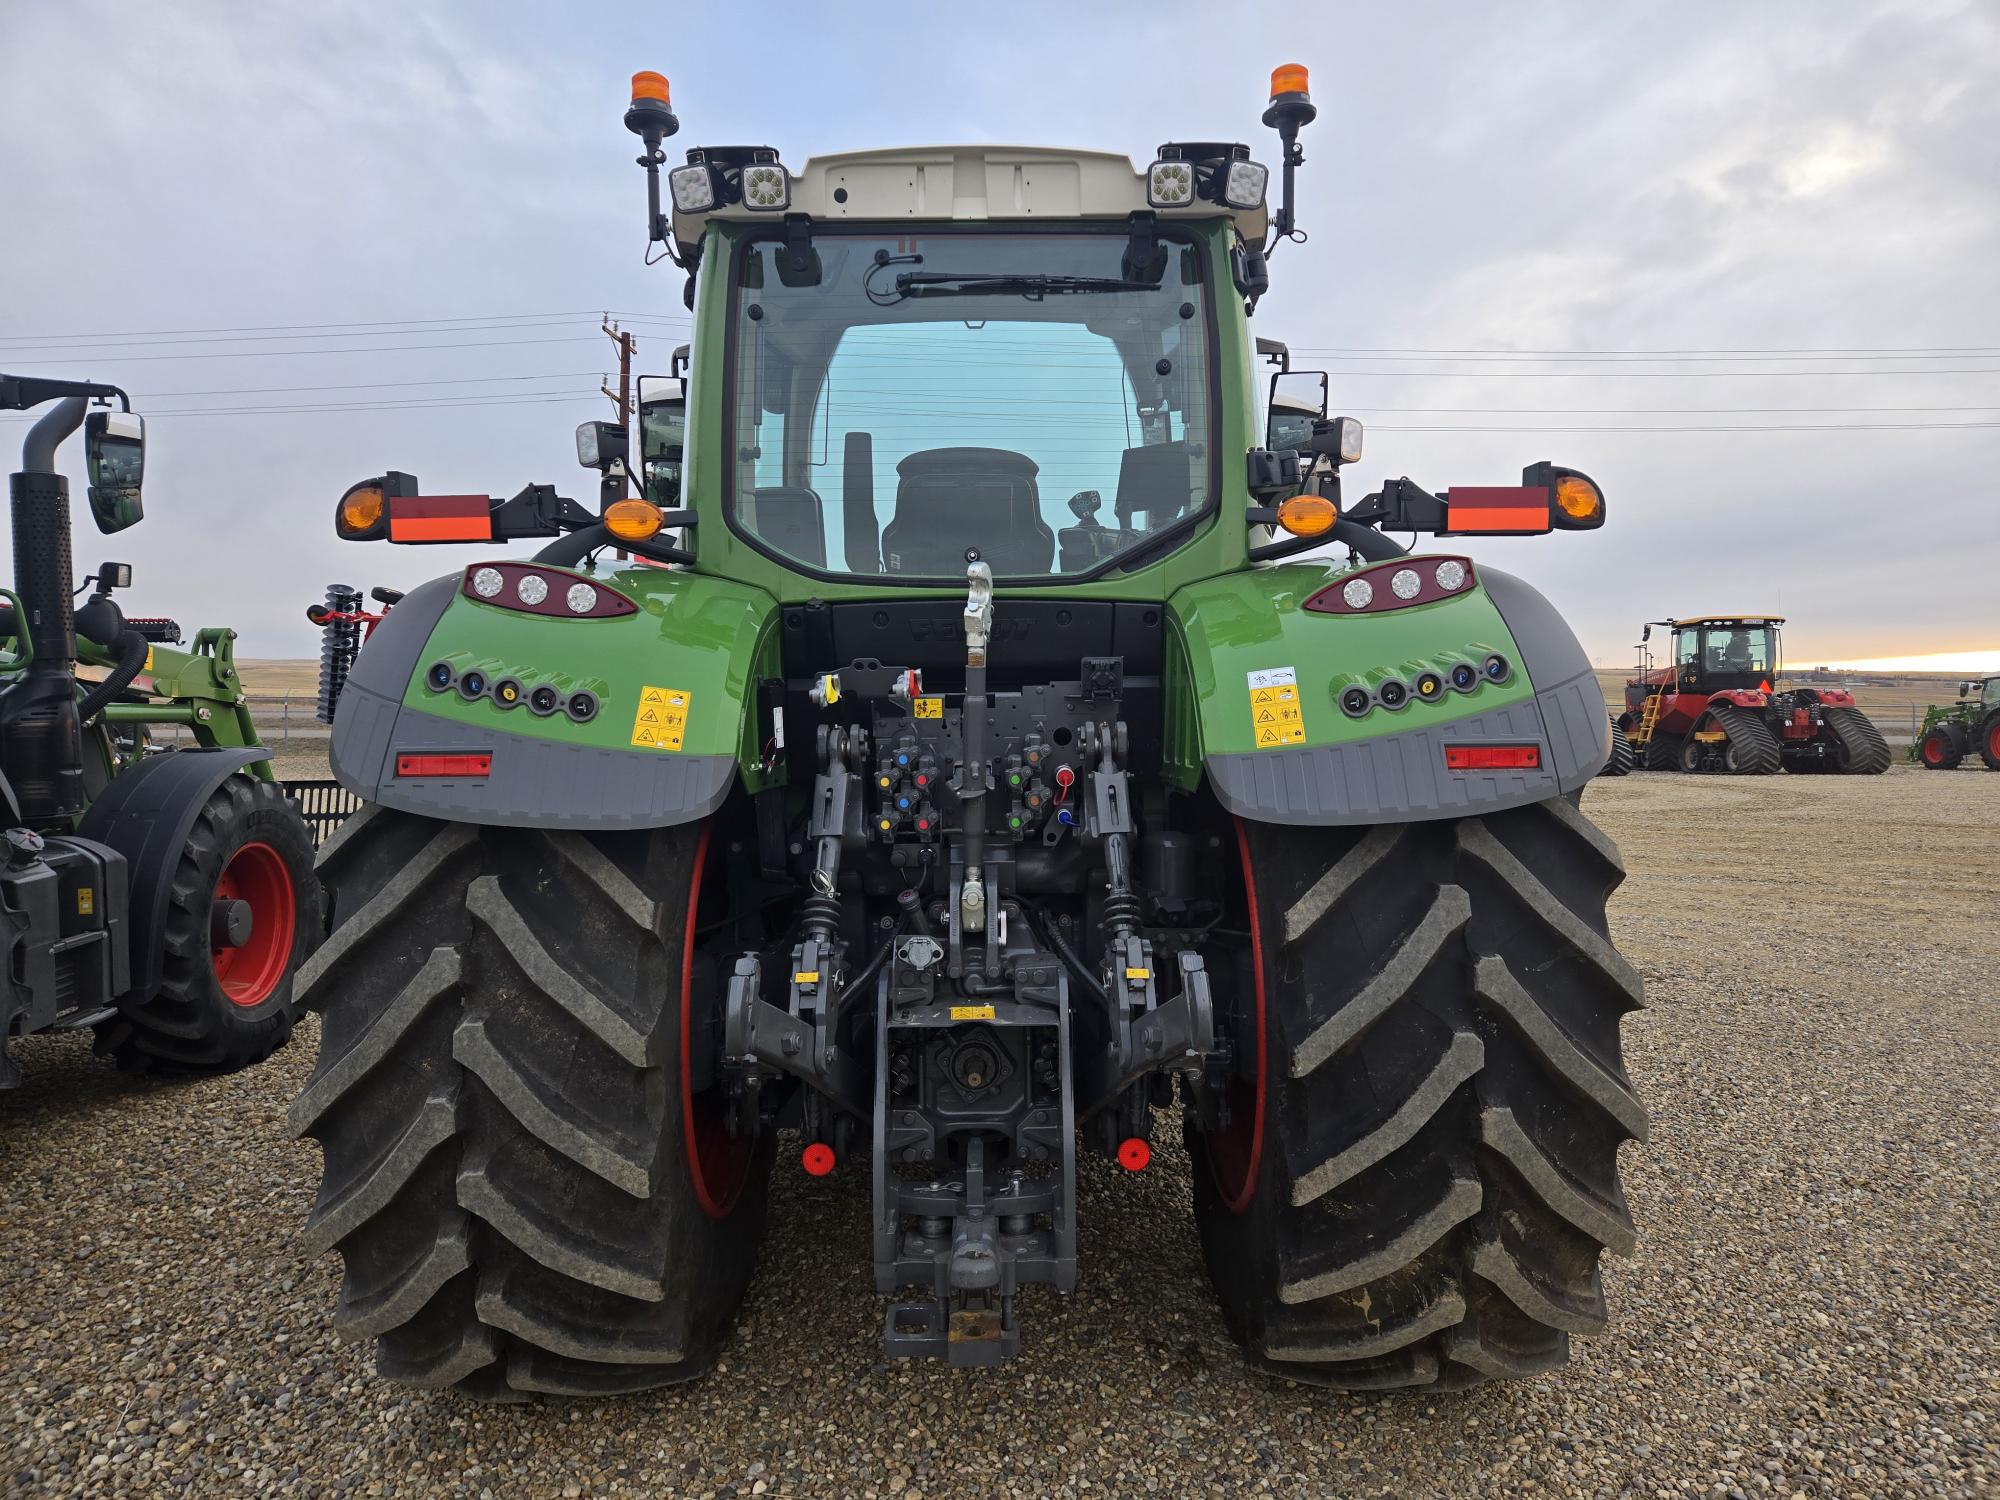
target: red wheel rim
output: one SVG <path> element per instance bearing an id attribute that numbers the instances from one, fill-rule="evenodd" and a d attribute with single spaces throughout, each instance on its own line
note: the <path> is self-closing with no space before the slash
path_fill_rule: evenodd
<path id="1" fill-rule="evenodd" d="M 276 849 L 262 841 L 242 845 L 232 856 L 216 882 L 213 901 L 244 901 L 252 913 L 249 940 L 237 947 L 212 947 L 212 965 L 219 987 L 230 1002 L 245 1009 L 266 1002 L 284 978 L 294 946 L 297 922 L 296 900 L 289 869 Z"/>
<path id="2" fill-rule="evenodd" d="M 1941 765 L 1944 759 L 1944 744 L 1941 737 L 1933 735 L 1926 738 L 1923 747 L 1923 757 L 1927 763 L 1934 766 Z"/>
<path id="3" fill-rule="evenodd" d="M 1228 1093 L 1230 1123 L 1225 1129 L 1204 1135 L 1211 1173 L 1228 1211 L 1241 1214 L 1255 1198 L 1265 1132 L 1267 1043 L 1265 965 L 1254 873 L 1245 827 L 1239 818 L 1236 822 L 1238 851 L 1248 907 L 1254 987 L 1254 1071 L 1252 1079 L 1231 1078 Z"/>
<path id="4" fill-rule="evenodd" d="M 1988 744 L 1988 754 L 1992 758 L 2000 761 L 2000 722 L 1996 722 L 1989 731 Z"/>
<path id="5" fill-rule="evenodd" d="M 693 1091 L 690 1042 L 694 950 L 711 827 L 703 825 L 695 851 L 683 940 L 679 1029 L 680 1076 L 684 1139 L 692 1184 L 699 1205 L 711 1219 L 722 1220 L 732 1211 L 747 1181 L 754 1148 L 753 1137 L 731 1135 L 714 1089 L 698 1098 Z"/>

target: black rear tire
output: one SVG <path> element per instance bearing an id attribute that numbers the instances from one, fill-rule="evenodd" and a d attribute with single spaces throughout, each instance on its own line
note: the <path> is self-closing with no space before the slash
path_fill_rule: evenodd
<path id="1" fill-rule="evenodd" d="M 1869 718 L 1858 709 L 1847 707 L 1831 707 L 1824 710 L 1824 721 L 1835 742 L 1832 767 L 1841 774 L 1874 775 L 1886 773 L 1893 759 L 1893 754 L 1885 738 Z"/>
<path id="2" fill-rule="evenodd" d="M 117 1016 L 97 1026 L 95 1048 L 126 1070 L 173 1076 L 227 1073 L 263 1060 L 289 1040 L 300 1007 L 294 995 L 297 973 L 319 941 L 320 901 L 311 831 L 279 786 L 244 774 L 232 774 L 207 798 L 190 831 L 171 881 L 159 987 L 150 996 L 126 1002 Z M 239 857 L 268 869 L 275 883 L 289 884 L 289 908 L 265 912 L 260 922 L 283 921 L 284 929 L 251 936 L 274 941 L 267 983 L 225 985 L 211 930 L 212 907 L 226 869 L 240 868 Z"/>
<path id="3" fill-rule="evenodd" d="M 1619 1020 L 1642 1002 L 1640 978 L 1608 941 L 1603 903 L 1624 873 L 1612 843 L 1565 798 L 1482 818 L 1345 830 L 1238 824 L 1253 919 L 1251 974 L 1260 981 L 1237 1055 L 1263 1057 L 1262 1088 L 1239 1089 L 1230 1127 L 1208 1135 L 1189 1119 L 1195 1212 L 1226 1323 L 1254 1366 L 1290 1380 L 1351 1389 L 1462 1384 L 1547 1370 L 1566 1362 L 1570 1334 L 1599 1332 L 1607 1318 L 1597 1267 L 1601 1250 L 1629 1251 L 1635 1234 L 1616 1171 L 1620 1142 L 1644 1136 L 1648 1121 L 1620 1062 Z"/>
<path id="4" fill-rule="evenodd" d="M 594 1397 L 688 1380 L 711 1367 L 749 1282 L 761 1242 L 774 1141 L 716 1137 L 718 1122 L 683 1095 L 684 1019 L 702 969 L 689 952 L 698 870 L 718 872 L 698 827 L 596 836 L 445 824 L 371 806 L 352 816 L 324 849 L 321 870 L 333 897 L 333 932 L 305 976 L 305 1002 L 325 1013 L 319 1062 L 291 1112 L 294 1131 L 322 1142 L 326 1170 L 304 1238 L 311 1253 L 339 1248 L 346 1266 L 335 1326 L 377 1342 L 377 1370 L 393 1380 L 499 1400 L 537 1392 Z M 712 1148 L 726 1159 L 711 1183 L 697 1173 Z"/>

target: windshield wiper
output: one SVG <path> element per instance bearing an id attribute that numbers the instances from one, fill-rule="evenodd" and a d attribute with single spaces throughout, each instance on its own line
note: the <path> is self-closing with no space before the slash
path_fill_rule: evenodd
<path id="1" fill-rule="evenodd" d="M 1037 302 L 1051 295 L 1158 291 L 1157 283 L 1116 278 L 1051 274 L 902 272 L 895 277 L 895 289 L 899 298 L 987 295 L 1018 296 Z"/>

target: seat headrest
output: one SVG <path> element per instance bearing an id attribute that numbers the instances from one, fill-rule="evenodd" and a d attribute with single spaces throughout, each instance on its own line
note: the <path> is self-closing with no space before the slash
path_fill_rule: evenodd
<path id="1" fill-rule="evenodd" d="M 1187 509 L 1192 493 L 1188 446 L 1184 440 L 1126 449 L 1122 456 L 1114 511 L 1121 526 L 1128 526 L 1134 514 L 1145 513 L 1156 523 L 1178 517 Z"/>

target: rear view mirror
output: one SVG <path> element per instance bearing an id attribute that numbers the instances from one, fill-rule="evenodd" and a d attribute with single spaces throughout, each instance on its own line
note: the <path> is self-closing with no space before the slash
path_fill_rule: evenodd
<path id="1" fill-rule="evenodd" d="M 133 525 L 142 518 L 141 488 L 144 465 L 144 423 L 141 417 L 131 412 L 100 410 L 89 413 L 86 429 L 89 504 L 98 530 L 109 535 Z"/>
<path id="2" fill-rule="evenodd" d="M 1325 417 L 1328 403 L 1328 378 L 1325 372 L 1280 370 L 1271 377 L 1269 410 L 1267 419 L 1266 448 L 1272 451 L 1307 451 L 1311 446 L 1314 422 Z"/>
<path id="3" fill-rule="evenodd" d="M 674 377 L 640 376 L 638 382 L 638 412 L 640 443 L 639 479 L 644 496 L 663 508 L 675 508 L 679 499 L 685 437 L 686 381 Z"/>

